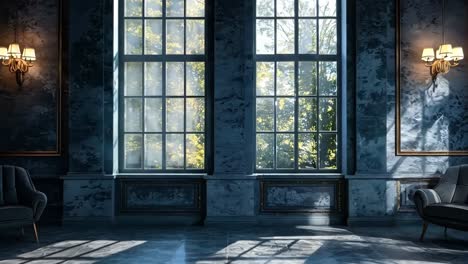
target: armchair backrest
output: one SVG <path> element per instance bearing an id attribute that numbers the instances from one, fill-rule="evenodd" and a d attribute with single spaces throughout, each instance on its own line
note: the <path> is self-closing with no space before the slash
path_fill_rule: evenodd
<path id="1" fill-rule="evenodd" d="M 440 197 L 442 202 L 447 203 L 468 203 L 468 165 L 461 165 L 459 166 L 453 166 L 448 168 L 446 172 L 441 178 L 438 184 L 434 189 L 438 193 Z"/>
<path id="2" fill-rule="evenodd" d="M 23 168 L 15 166 L 5 165 L 0 165 L 0 206 L 7 205 L 15 205 L 21 203 L 21 197 L 23 193 L 30 189 L 34 189 L 34 186 L 31 180 L 29 173 Z"/>
<path id="3" fill-rule="evenodd" d="M 459 174 L 458 181 L 454 195 L 452 199 L 453 204 L 454 203 L 467 203 L 468 205 L 468 165 L 461 165 L 459 169 Z"/>

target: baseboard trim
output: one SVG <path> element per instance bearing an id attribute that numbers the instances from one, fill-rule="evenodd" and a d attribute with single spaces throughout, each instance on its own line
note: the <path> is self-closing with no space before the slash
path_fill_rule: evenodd
<path id="1" fill-rule="evenodd" d="M 62 221 L 62 225 L 66 226 L 67 225 L 75 225 L 86 226 L 103 225 L 107 225 L 115 223 L 113 217 L 107 216 L 87 216 L 85 217 L 63 217 Z"/>
<path id="2" fill-rule="evenodd" d="M 259 224 L 266 225 L 301 225 L 320 226 L 341 225 L 345 225 L 345 219 L 343 216 L 335 215 L 259 215 L 258 220 Z"/>
<path id="3" fill-rule="evenodd" d="M 412 217 L 400 216 L 396 215 L 395 216 L 391 216 L 369 217 L 349 217 L 347 221 L 348 226 L 352 227 L 373 226 L 387 226 L 406 225 L 421 224 L 421 219 L 417 217 Z"/>
<path id="4" fill-rule="evenodd" d="M 207 216 L 204 222 L 205 225 L 209 225 L 224 224 L 222 225 L 229 224 L 257 224 L 258 220 L 256 216 Z"/>

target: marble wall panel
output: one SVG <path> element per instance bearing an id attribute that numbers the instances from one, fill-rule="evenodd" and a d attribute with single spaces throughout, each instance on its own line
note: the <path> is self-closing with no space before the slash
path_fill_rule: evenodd
<path id="1" fill-rule="evenodd" d="M 254 180 L 207 180 L 207 216 L 251 216 L 255 215 L 256 209 L 256 205 L 255 200 L 257 196 L 256 186 L 257 182 Z"/>
<path id="2" fill-rule="evenodd" d="M 401 53 L 400 60 L 400 95 L 401 150 L 408 152 L 468 151 L 468 122 L 467 102 L 468 94 L 468 80 L 466 73 L 466 67 L 463 63 L 458 67 L 454 68 L 447 74 L 439 74 L 434 81 L 420 59 L 422 50 L 427 47 L 437 48 L 441 44 L 442 38 L 443 26 L 441 17 L 442 1 L 401 0 L 400 33 L 400 49 Z M 468 10 L 468 4 L 463 1 L 446 2 L 446 12 L 450 13 L 445 22 L 446 40 L 455 46 L 463 46 L 464 50 L 468 49 L 467 23 L 460 23 L 460 18 L 465 17 Z"/>
<path id="3" fill-rule="evenodd" d="M 112 217 L 114 205 L 113 200 L 113 193 L 114 181 L 111 179 L 68 179 L 64 181 L 63 203 L 64 205 L 64 218 L 71 219 L 69 218 L 94 217 Z"/>
<path id="4" fill-rule="evenodd" d="M 395 214 L 397 207 L 397 195 L 396 182 L 392 180 L 379 180 L 366 179 L 362 180 L 349 180 L 349 213 L 350 217 L 372 217 L 387 216 Z"/>
<path id="5" fill-rule="evenodd" d="M 35 49 L 37 59 L 34 64 L 24 76 L 24 82 L 22 88 L 17 85 L 14 73 L 10 73 L 8 67 L 0 66 L 0 129 L 2 133 L 0 140 L 0 153 L 12 152 L 29 155 L 33 152 L 39 152 L 45 155 L 57 155 L 60 151 L 60 123 L 62 89 L 59 77 L 60 73 L 60 53 L 61 55 L 59 36 L 60 29 L 59 18 L 59 0 L 21 0 L 17 1 L 1 1 L 0 6 L 0 46 L 7 47 L 12 43 L 19 43 L 21 49 L 28 47 Z"/>
<path id="6" fill-rule="evenodd" d="M 177 181 L 145 180 L 121 180 L 119 184 L 120 189 L 119 213 L 134 212 L 201 212 L 204 202 L 203 195 L 203 183 L 200 181 L 187 181 L 181 180 Z"/>
<path id="7" fill-rule="evenodd" d="M 337 201 L 336 192 L 336 184 L 293 184 L 270 183 L 264 185 L 261 195 L 264 196 L 262 211 L 295 211 L 306 210 L 327 211 L 336 210 L 337 208 L 336 199 Z"/>
<path id="8" fill-rule="evenodd" d="M 112 50 L 112 46 L 107 47 L 103 45 L 108 33 L 104 32 L 103 15 L 112 10 L 112 6 L 106 5 L 107 1 L 83 0 L 85 1 L 70 1 L 69 6 L 69 57 L 69 95 L 71 99 L 69 103 L 69 170 L 73 172 L 83 172 L 94 173 L 102 171 L 103 163 L 103 151 L 104 132 L 103 128 L 104 88 L 107 83 L 102 77 L 105 76 L 112 81 L 112 69 L 107 69 L 111 72 L 104 76 L 104 55 L 106 50 Z"/>

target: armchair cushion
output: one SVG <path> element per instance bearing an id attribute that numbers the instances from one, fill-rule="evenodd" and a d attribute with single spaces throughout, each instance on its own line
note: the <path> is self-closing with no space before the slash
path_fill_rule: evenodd
<path id="1" fill-rule="evenodd" d="M 468 204 L 446 203 L 439 203 L 437 204 L 433 204 L 426 206 L 423 210 L 424 214 L 430 217 L 442 218 L 457 221 L 468 223 Z"/>
<path id="2" fill-rule="evenodd" d="M 433 189 L 418 189 L 415 193 L 415 197 L 417 197 L 421 199 L 422 201 L 422 208 L 424 208 L 428 206 L 428 205 L 441 203 L 442 202 L 440 197 L 437 192 Z"/>
<path id="3" fill-rule="evenodd" d="M 22 221 L 26 220 L 32 221 L 33 215 L 33 210 L 30 208 L 25 206 L 15 205 L 11 205 L 9 206 L 1 206 L 0 209 L 0 224 L 1 222 Z"/>

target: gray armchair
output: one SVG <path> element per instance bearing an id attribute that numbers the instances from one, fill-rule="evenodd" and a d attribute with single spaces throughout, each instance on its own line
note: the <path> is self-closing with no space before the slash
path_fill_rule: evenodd
<path id="1" fill-rule="evenodd" d="M 437 186 L 433 189 L 420 189 L 415 192 L 414 200 L 418 213 L 424 221 L 422 233 L 420 239 L 422 241 L 429 223 L 431 223 L 442 226 L 446 228 L 451 228 L 461 230 L 468 231 L 468 165 L 449 167 L 446 172 L 441 178 Z"/>
<path id="2" fill-rule="evenodd" d="M 36 190 L 29 174 L 24 168 L 14 166 L 0 165 L 0 226 L 22 226 L 32 224 L 35 240 L 38 241 L 38 237 L 36 224 L 45 208 L 47 202 L 47 198 L 45 194 Z"/>

